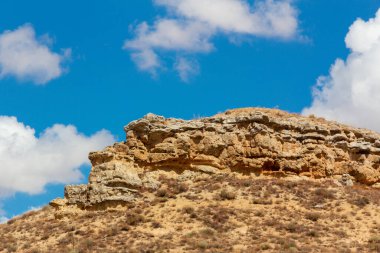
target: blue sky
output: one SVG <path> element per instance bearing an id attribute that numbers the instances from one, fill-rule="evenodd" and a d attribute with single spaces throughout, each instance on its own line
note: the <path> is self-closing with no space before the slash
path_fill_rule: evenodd
<path id="1" fill-rule="evenodd" d="M 267 3 L 288 4 L 293 12 L 283 14 L 296 19 L 296 27 L 286 30 L 259 23 L 248 24 L 249 29 L 241 28 L 242 22 L 233 23 L 234 27 L 218 26 L 211 22 L 204 33 L 194 32 L 189 38 L 201 36 L 202 44 L 195 48 L 194 43 L 175 45 L 146 44 L 141 50 L 141 43 L 147 41 L 150 35 L 159 33 L 153 24 L 163 20 L 172 20 L 185 27 L 191 22 L 209 22 L 175 5 L 171 0 L 49 1 L 3 0 L 0 4 L 0 114 L 3 117 L 4 130 L 21 135 L 25 132 L 34 137 L 32 149 L 43 151 L 47 142 L 51 149 L 59 147 L 52 155 L 62 155 L 65 159 L 74 160 L 72 164 L 63 163 L 54 170 L 64 170 L 66 174 L 50 174 L 48 165 L 44 171 L 43 179 L 33 187 L 24 187 L 17 179 L 18 174 L 28 169 L 26 183 L 34 177 L 33 165 L 37 174 L 41 172 L 34 158 L 45 159 L 38 152 L 29 157 L 26 153 L 1 153 L 1 146 L 8 148 L 14 144 L 8 134 L 0 135 L 0 161 L 4 161 L 0 166 L 1 175 L 14 169 L 18 172 L 8 175 L 13 185 L 0 185 L 0 216 L 10 217 L 31 208 L 45 204 L 52 199 L 63 194 L 63 183 L 86 181 L 89 169 L 85 154 L 88 150 L 99 149 L 115 140 L 124 140 L 123 125 L 150 112 L 166 116 L 188 119 L 200 116 L 209 116 L 227 109 L 242 107 L 277 107 L 287 111 L 312 113 L 349 123 L 378 130 L 376 121 L 361 125 L 362 120 L 354 121 L 344 107 L 359 113 L 367 110 L 365 106 L 343 99 L 348 96 L 357 97 L 366 90 L 371 90 L 369 98 L 363 95 L 363 100 L 370 101 L 380 100 L 379 83 L 374 69 L 365 75 L 372 77 L 365 89 L 355 94 L 356 78 L 346 76 L 359 68 L 351 67 L 349 59 L 359 59 L 372 66 L 378 60 L 374 45 L 380 44 L 377 21 L 371 22 L 380 6 L 380 0 L 326 0 L 266 1 Z M 12 58 L 13 51 L 8 47 L 1 49 L 1 37 L 17 32 L 34 31 L 35 35 L 32 39 L 40 49 L 45 48 L 46 64 L 36 64 L 44 60 L 33 58 L 34 46 L 25 55 L 38 70 L 19 70 L 20 57 Z M 141 68 L 132 54 L 142 50 L 152 50 L 160 60 L 158 67 Z M 77 153 L 82 157 L 71 158 L 66 138 L 78 140 L 73 145 L 87 147 Z M 312 89 L 320 76 L 329 76 L 328 80 L 321 81 L 321 96 L 313 96 Z M 248 12 L 255 13 L 254 1 L 224 0 L 249 8 Z M 328 72 L 338 57 L 347 63 L 335 72 Z M 364 24 L 355 26 L 349 40 L 345 39 L 357 18 L 361 18 Z M 136 32 L 144 21 L 149 28 L 145 35 L 140 35 Z M 370 118 L 380 110 L 376 103 L 372 103 L 371 114 L 362 117 Z M 187 71 L 181 78 L 178 66 L 182 60 Z M 13 159 L 20 154 L 17 170 L 13 168 Z M 137 41 L 138 47 L 126 46 L 126 41 Z M 43 133 L 48 128 L 57 138 Z M 347 85 L 346 89 L 340 82 L 344 75 Z M 205 7 L 199 2 L 195 7 L 202 11 Z M 371 49 L 361 49 L 372 40 Z M 334 101 L 339 96 L 343 98 L 338 106 Z M 206 49 L 206 43 L 212 44 L 212 49 Z M 367 53 L 374 56 L 370 60 L 365 57 Z M 358 39 L 368 35 L 364 42 Z M 78 167 L 82 170 L 83 178 L 78 171 Z M 70 124 L 76 129 L 67 129 Z M 34 134 L 26 130 L 35 129 Z M 50 182 L 49 177 L 57 177 Z M 346 95 L 345 90 L 353 91 Z"/>

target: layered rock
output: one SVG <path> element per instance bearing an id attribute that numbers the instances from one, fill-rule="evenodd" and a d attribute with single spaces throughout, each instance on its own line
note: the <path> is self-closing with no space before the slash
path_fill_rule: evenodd
<path id="1" fill-rule="evenodd" d="M 170 172 L 179 181 L 190 180 L 200 175 L 219 173 L 238 173 L 250 176 L 264 175 L 285 177 L 289 175 L 297 175 L 315 178 L 332 177 L 344 175 L 346 181 L 351 178 L 358 183 L 373 185 L 380 182 L 380 135 L 368 130 L 355 128 L 314 117 L 306 117 L 277 110 L 254 108 L 232 110 L 210 117 L 186 121 L 149 114 L 141 119 L 132 122 L 125 127 L 127 138 L 125 142 L 117 143 L 99 152 L 90 153 L 89 157 L 93 166 L 87 185 L 69 186 L 65 187 L 65 200 L 54 200 L 51 205 L 73 204 L 86 207 L 114 201 L 128 202 L 138 198 L 144 190 L 156 189 L 160 187 L 159 175 Z"/>

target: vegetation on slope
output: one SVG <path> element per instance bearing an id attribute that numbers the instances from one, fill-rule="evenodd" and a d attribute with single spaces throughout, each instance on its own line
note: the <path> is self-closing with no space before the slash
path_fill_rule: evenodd
<path id="1" fill-rule="evenodd" d="M 85 210 L 74 207 L 57 210 L 48 206 L 38 211 L 31 211 L 0 226 L 0 252 L 154 252 L 380 252 L 380 191 L 362 186 L 342 187 L 329 180 L 258 178 L 236 175 L 212 175 L 185 183 L 180 183 L 164 176 L 160 176 L 161 188 L 156 191 L 146 191 L 140 200 L 130 204 L 110 203 L 97 209 Z"/>

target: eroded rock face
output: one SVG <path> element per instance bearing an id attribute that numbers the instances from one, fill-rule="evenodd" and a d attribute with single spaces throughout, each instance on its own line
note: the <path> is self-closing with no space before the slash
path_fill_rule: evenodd
<path id="1" fill-rule="evenodd" d="M 139 197 L 142 191 L 148 189 L 158 189 L 160 185 L 158 178 L 161 172 L 171 171 L 177 176 L 177 180 L 191 180 L 198 175 L 220 173 L 241 173 L 247 175 L 270 175 L 277 176 L 300 175 L 315 178 L 331 177 L 347 174 L 360 183 L 372 185 L 380 182 L 380 135 L 372 131 L 350 127 L 323 119 L 311 117 L 305 117 L 276 110 L 252 108 L 247 108 L 228 111 L 211 117 L 187 121 L 149 114 L 141 119 L 132 122 L 125 127 L 127 138 L 125 142 L 117 143 L 103 151 L 90 153 L 89 157 L 93 165 L 88 185 L 67 186 L 65 192 L 66 201 L 53 203 L 77 204 L 83 206 L 90 206 L 110 201 L 131 201 Z"/>

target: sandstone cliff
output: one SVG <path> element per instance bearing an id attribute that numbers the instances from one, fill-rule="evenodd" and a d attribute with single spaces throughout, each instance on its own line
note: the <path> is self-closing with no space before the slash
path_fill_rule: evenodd
<path id="1" fill-rule="evenodd" d="M 127 137 L 125 142 L 117 143 L 99 152 L 94 152 L 88 155 L 93 165 L 87 185 L 65 186 L 65 199 L 57 199 L 50 203 L 54 206 L 76 205 L 86 207 L 112 202 L 129 202 L 141 197 L 142 192 L 161 188 L 159 177 L 163 174 L 181 182 L 212 174 L 227 173 L 235 173 L 254 176 L 264 175 L 277 177 L 300 176 L 315 178 L 335 178 L 346 181 L 352 180 L 369 186 L 378 186 L 380 181 L 380 134 L 371 131 L 356 128 L 314 117 L 306 117 L 277 110 L 254 108 L 232 110 L 210 117 L 186 121 L 149 114 L 141 119 L 132 122 L 125 127 Z"/>

